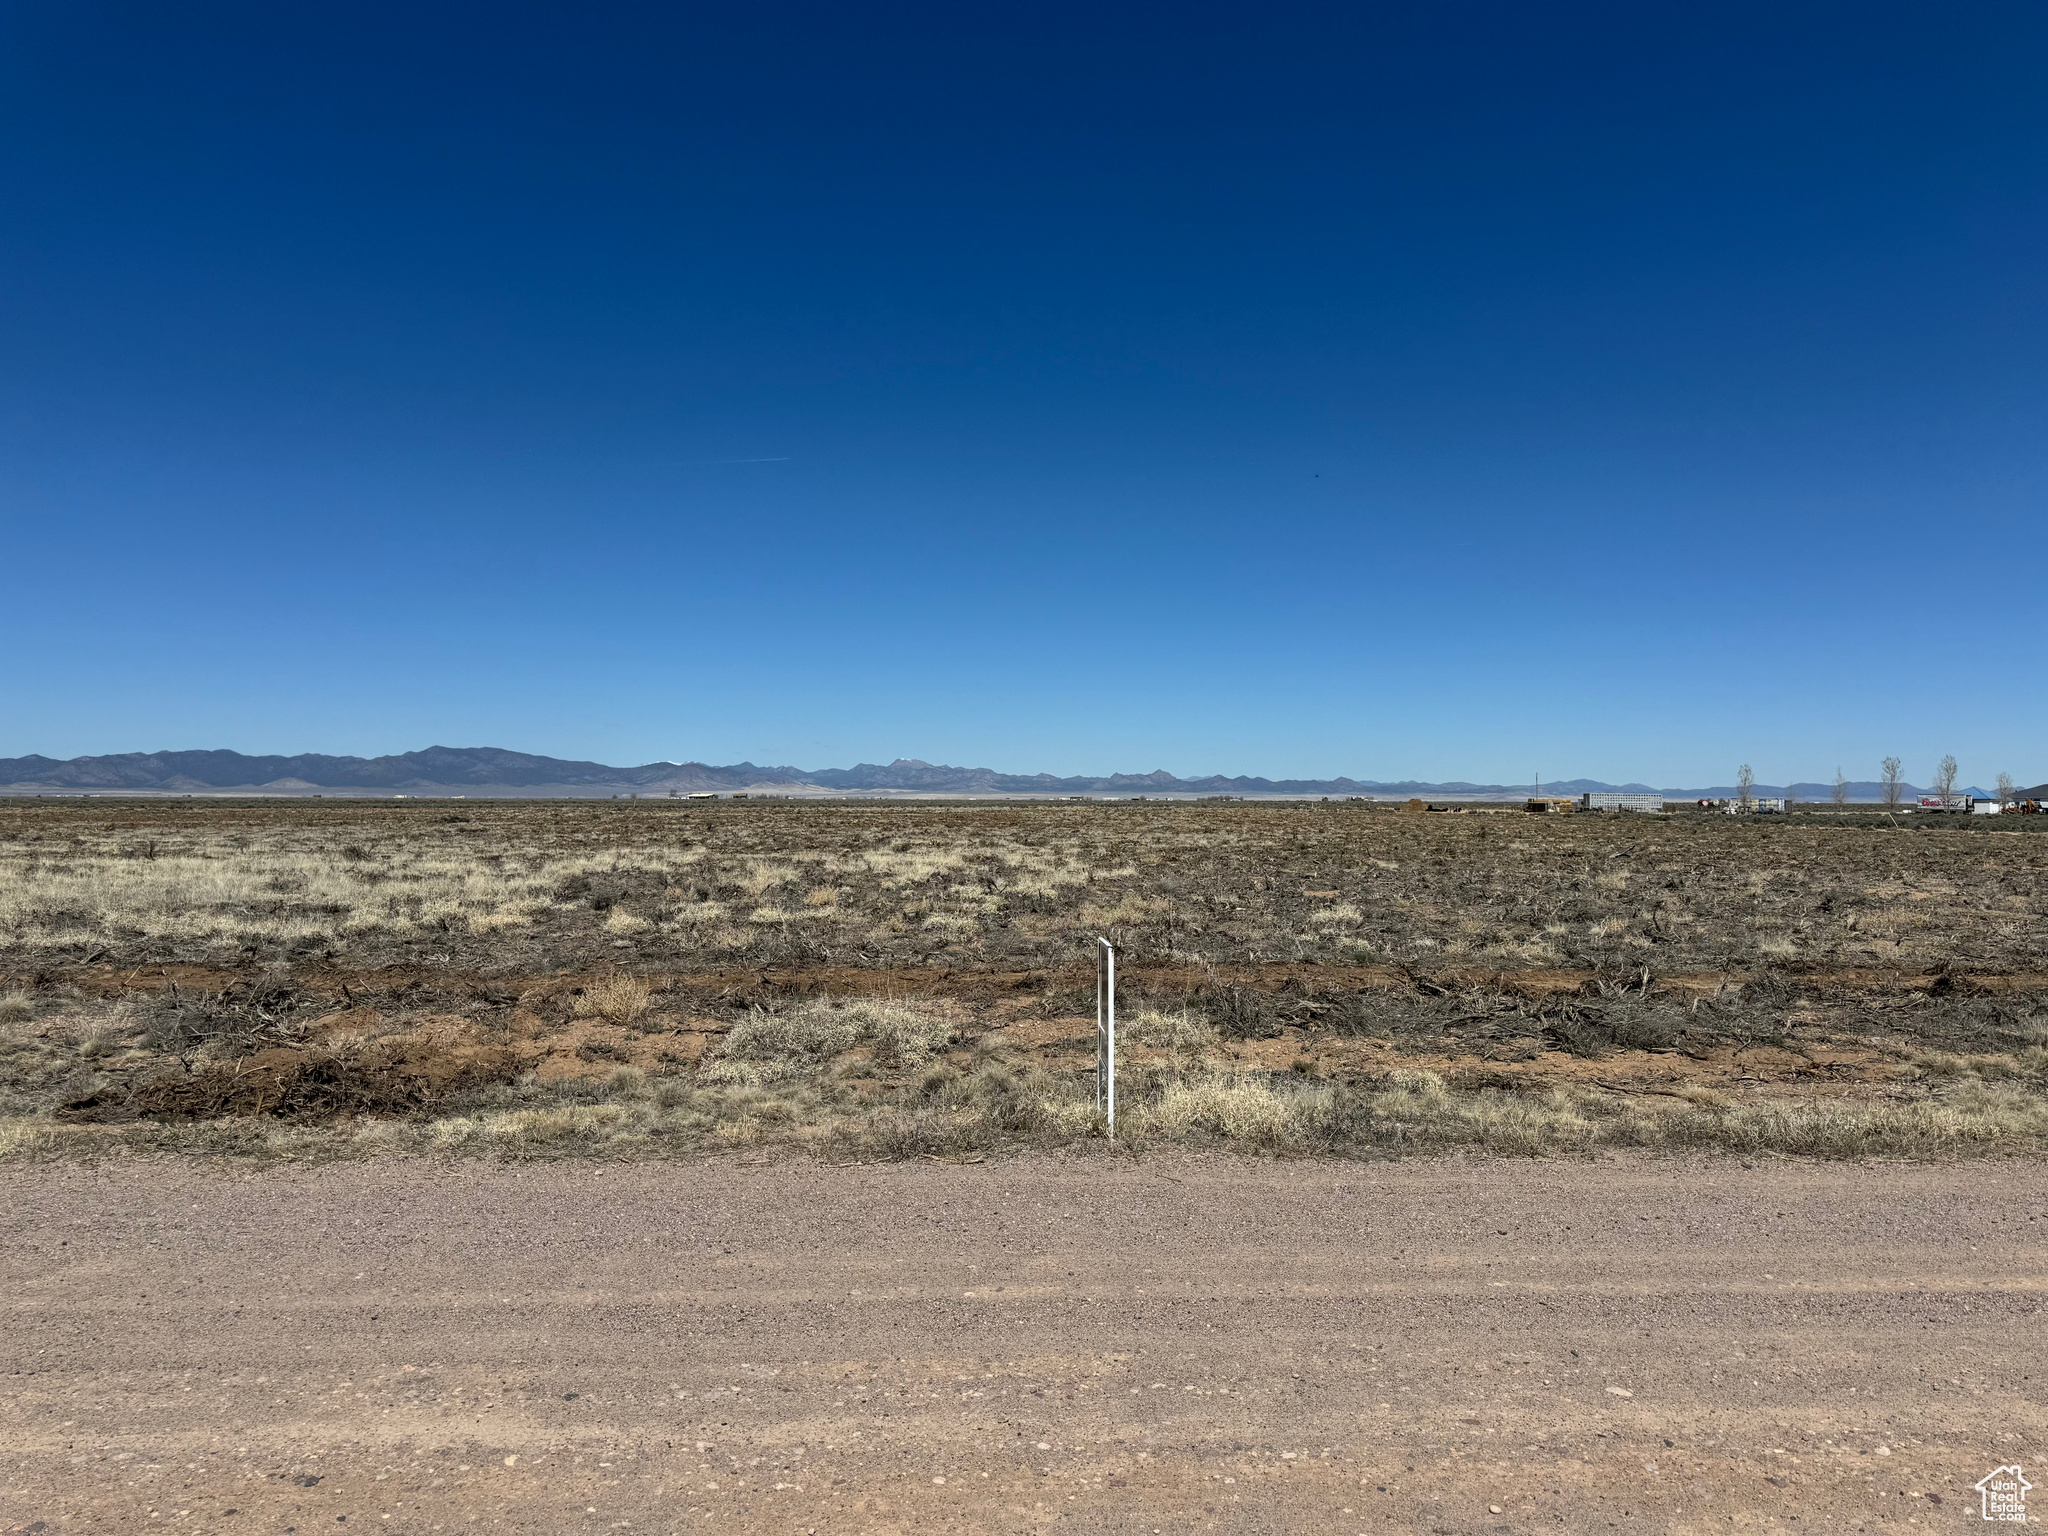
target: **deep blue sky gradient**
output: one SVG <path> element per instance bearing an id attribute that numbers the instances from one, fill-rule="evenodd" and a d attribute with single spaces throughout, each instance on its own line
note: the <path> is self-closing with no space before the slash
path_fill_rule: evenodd
<path id="1" fill-rule="evenodd" d="M 0 341 L 1 755 L 191 747 L 380 753 L 442 741 L 584 757 L 842 764 L 904 755 L 1021 770 L 1726 782 L 1743 760 L 1764 780 L 1871 776 L 1889 751 L 1920 781 L 1952 750 L 1967 781 L 2048 778 L 2041 680 L 2048 324 L 2048 11 L 2038 6 L 257 5 L 19 0 L 0 8 Z"/>

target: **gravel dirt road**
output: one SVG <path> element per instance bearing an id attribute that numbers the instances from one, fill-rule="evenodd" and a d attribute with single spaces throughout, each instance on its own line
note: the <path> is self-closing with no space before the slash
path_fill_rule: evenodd
<path id="1" fill-rule="evenodd" d="M 420 1533 L 1013 1531 L 1226 1532 L 1981 1529 L 1974 1482 L 2010 1462 L 2045 1483 L 2048 1189 L 2039 1163 L 1890 1166 L 1655 1160 L 1297 1164 L 1194 1157 L 1135 1163 L 1099 1156 L 831 1168 L 809 1162 L 507 1166 L 389 1160 L 254 1172 L 166 1160 L 0 1168 L 0 1532 Z"/>

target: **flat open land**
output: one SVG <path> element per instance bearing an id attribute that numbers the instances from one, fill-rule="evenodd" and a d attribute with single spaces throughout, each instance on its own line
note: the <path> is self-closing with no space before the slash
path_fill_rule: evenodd
<path id="1" fill-rule="evenodd" d="M 1065 1146 L 1102 1135 L 1094 1108 L 1093 943 L 1106 933 L 1121 949 L 1121 1143 L 1379 1157 L 1460 1147 L 1520 1155 L 1629 1146 L 1848 1156 L 2034 1152 L 2048 1144 L 2048 817 L 1901 816 L 1825 810 L 1790 817 L 1410 814 L 1359 804 L 965 804 L 0 801 L 0 1157 L 197 1148 L 273 1157 L 407 1152 L 664 1155 L 787 1144 L 836 1162 Z"/>
<path id="2" fill-rule="evenodd" d="M 1975 1524 L 1972 1483 L 2042 1450 L 2043 1150 L 2048 1148 L 2047 818 L 1414 816 L 1350 804 L 958 806 L 49 801 L 0 805 L 0 1531 L 959 1531 L 1802 1530 Z M 1102 932 L 1122 953 L 1121 1117 L 1112 1143 L 1094 1106 L 1092 942 Z"/>
<path id="3" fill-rule="evenodd" d="M 1145 1160 L 1035 1153 L 962 1168 L 923 1162 L 838 1169 L 789 1153 L 768 1162 L 436 1164 L 392 1158 L 250 1172 L 167 1158 L 0 1168 L 0 1532 L 711 1531 L 1455 1532 L 1980 1529 L 1972 1484 L 2002 1462 L 2034 1469 L 2048 1443 L 2043 1374 L 2048 1169 L 2038 1162 L 1897 1166 L 1694 1157 L 1336 1163 L 1178 1154 Z"/>

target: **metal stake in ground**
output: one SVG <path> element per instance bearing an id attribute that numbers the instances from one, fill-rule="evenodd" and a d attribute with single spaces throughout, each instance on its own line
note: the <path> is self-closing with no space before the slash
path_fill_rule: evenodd
<path id="1" fill-rule="evenodd" d="M 1097 1039 L 1097 1107 L 1106 1117 L 1109 1134 L 1114 1137 L 1115 1129 L 1115 958 L 1113 946 L 1106 939 L 1098 938 Z"/>

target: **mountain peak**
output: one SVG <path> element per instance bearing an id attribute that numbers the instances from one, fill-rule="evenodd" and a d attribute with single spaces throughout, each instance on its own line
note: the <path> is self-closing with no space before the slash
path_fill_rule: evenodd
<path id="1" fill-rule="evenodd" d="M 887 793 L 939 795 L 1109 795 L 1362 796 L 1516 799 L 1533 792 L 1535 785 L 1333 779 L 1282 779 L 1213 775 L 1182 778 L 1163 768 L 1146 773 L 1064 777 L 945 766 L 910 757 L 841 769 L 659 761 L 626 768 L 493 748 L 436 748 L 375 758 L 323 755 L 251 756 L 224 749 L 117 754 L 60 761 L 37 755 L 0 760 L 0 790 L 11 792 L 358 794 L 379 792 L 556 797 L 764 790 L 787 793 Z M 1620 789 L 1678 799 L 1733 797 L 1734 788 L 1674 789 L 1582 779 L 1545 780 L 1545 791 L 1572 794 Z M 1832 786 L 1802 783 L 1784 787 L 1755 784 L 1752 794 L 1826 802 Z M 1881 785 L 1861 781 L 1847 787 L 1852 801 L 1880 800 Z M 1903 785 L 1909 799 L 1922 792 Z"/>

